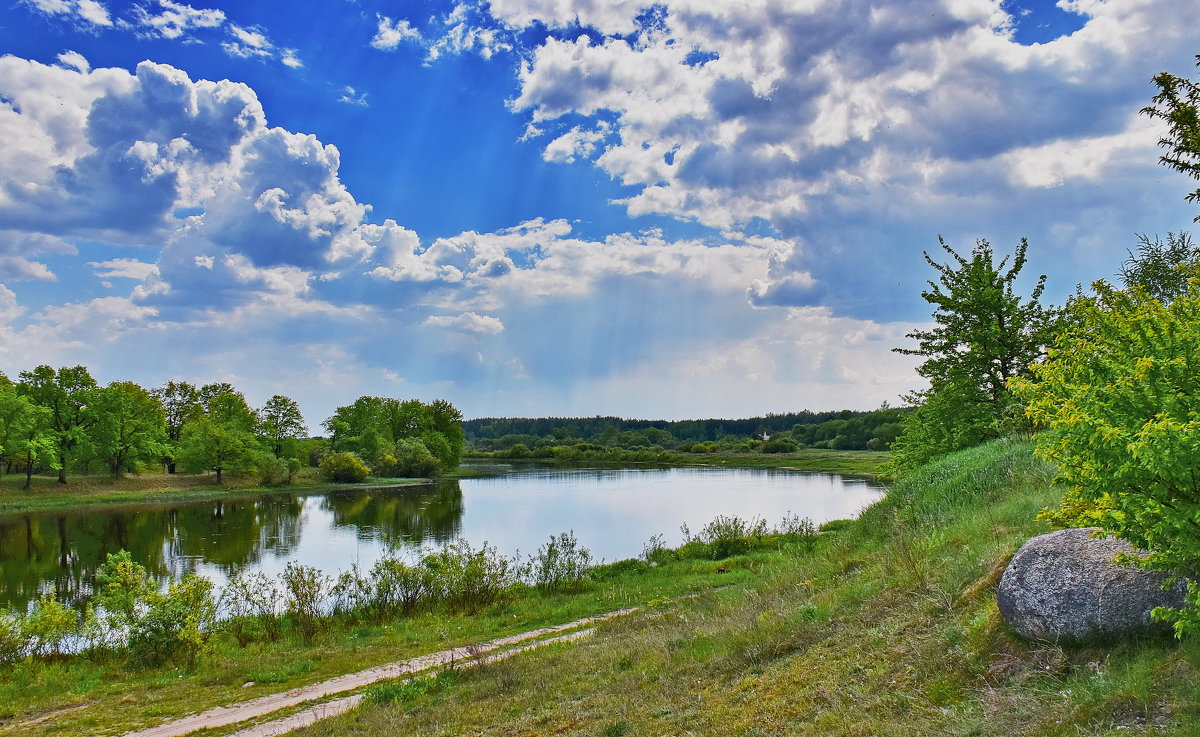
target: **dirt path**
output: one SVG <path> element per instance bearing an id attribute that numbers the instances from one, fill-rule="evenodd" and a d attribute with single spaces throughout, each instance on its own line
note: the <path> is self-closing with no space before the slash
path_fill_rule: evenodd
<path id="1" fill-rule="evenodd" d="M 181 737 L 197 730 L 223 727 L 263 716 L 311 701 L 357 689 L 375 682 L 414 674 L 455 663 L 475 664 L 507 658 L 520 652 L 554 642 L 576 639 L 590 633 L 589 625 L 638 611 L 639 606 L 577 620 L 560 625 L 533 630 L 475 645 L 452 648 L 347 674 L 321 682 L 223 707 L 218 707 L 146 729 L 127 733 L 122 737 Z M 354 695 L 321 704 L 274 722 L 265 723 L 237 732 L 238 737 L 272 737 L 312 723 L 320 719 L 347 711 L 359 702 L 361 695 Z M 522 647 L 511 647 L 531 640 L 536 641 Z M 495 653 L 483 658 L 486 653 Z M 559 635 L 544 639 L 548 635 Z"/>

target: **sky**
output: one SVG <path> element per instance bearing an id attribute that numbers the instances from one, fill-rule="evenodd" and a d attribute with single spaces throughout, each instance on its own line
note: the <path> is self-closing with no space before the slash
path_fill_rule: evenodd
<path id="1" fill-rule="evenodd" d="M 1197 212 L 1183 197 L 1195 183 L 1159 165 L 1161 125 L 1137 112 L 1151 101 L 1155 73 L 1192 76 L 1200 41 L 1193 0 L 676 0 L 647 5 L 639 0 L 250 0 L 188 4 L 171 0 L 5 0 L 0 10 L 0 369 L 11 376 L 39 364 L 88 366 L 100 382 L 231 381 L 256 406 L 278 392 L 298 400 L 312 428 L 360 395 L 451 400 L 467 417 L 615 415 L 651 419 L 734 417 L 809 409 L 873 409 L 921 386 L 914 358 L 891 352 L 930 319 L 921 296 L 940 235 L 962 253 L 984 238 L 1003 254 L 1028 237 L 1025 290 L 1047 273 L 1046 302 L 1061 303 L 1078 285 L 1113 276 L 1138 235 L 1187 230 Z"/>

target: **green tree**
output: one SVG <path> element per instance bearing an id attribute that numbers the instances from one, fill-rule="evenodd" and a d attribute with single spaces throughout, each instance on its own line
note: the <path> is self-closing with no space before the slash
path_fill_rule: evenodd
<path id="1" fill-rule="evenodd" d="M 938 456 L 998 436 L 1020 421 L 1021 414 L 1007 385 L 1012 378 L 1025 375 L 1053 335 L 1054 313 L 1039 304 L 1046 276 L 1040 276 L 1028 300 L 1014 292 L 1014 283 L 1026 263 L 1027 240 L 1022 239 L 1010 261 L 1007 255 L 996 264 L 994 252 L 986 240 L 978 240 L 968 259 L 957 253 L 939 237 L 939 244 L 952 260 L 946 264 L 937 263 L 926 251 L 924 258 L 939 274 L 921 296 L 934 307 L 932 330 L 916 330 L 906 336 L 918 340 L 918 348 L 895 348 L 898 353 L 925 357 L 917 372 L 931 383 L 929 388 L 905 398 L 918 406 L 904 419 L 902 432 L 892 447 L 898 470 L 907 470 Z"/>
<path id="2" fill-rule="evenodd" d="M 134 464 L 161 458 L 166 437 L 165 413 L 161 402 L 151 393 L 133 382 L 112 382 L 107 387 L 93 391 L 86 411 L 90 416 L 87 432 L 93 454 L 105 464 L 114 478 L 118 478 Z"/>
<path id="3" fill-rule="evenodd" d="M 1165 303 L 1186 292 L 1191 275 L 1200 264 L 1200 250 L 1195 245 L 1186 231 L 1178 234 L 1168 233 L 1167 242 L 1163 243 L 1157 235 L 1153 241 L 1146 235 L 1138 235 L 1137 253 L 1131 251 L 1117 274 L 1126 288 L 1139 287 L 1150 297 Z"/>
<path id="4" fill-rule="evenodd" d="M 1141 563 L 1189 577 L 1187 608 L 1157 613 L 1175 623 L 1177 635 L 1200 630 L 1200 482 L 1195 460 L 1200 456 L 1200 282 L 1194 277 L 1186 291 L 1165 304 L 1138 285 L 1124 291 L 1101 281 L 1094 285 L 1095 296 L 1077 296 L 1068 307 L 1073 316 L 1042 363 L 1033 368 L 1033 378 L 1014 381 L 1014 389 L 1026 401 L 1029 415 L 1041 427 L 1036 436 L 1038 454 L 1055 463 L 1066 490 L 1061 507 L 1043 515 L 1058 526 L 1097 526 L 1151 552 Z"/>
<path id="5" fill-rule="evenodd" d="M 202 413 L 203 409 L 199 391 L 195 386 L 187 382 L 178 382 L 171 380 L 161 387 L 154 389 L 153 393 L 164 406 L 166 439 L 164 460 L 166 464 L 168 473 L 176 473 L 175 457 L 183 429 L 187 422 Z"/>
<path id="6" fill-rule="evenodd" d="M 80 366 L 60 368 L 57 372 L 49 366 L 41 365 L 30 371 L 21 372 L 18 390 L 36 404 L 49 410 L 49 420 L 56 448 L 59 483 L 65 484 L 68 464 L 77 448 L 87 441 L 86 430 L 92 419 L 85 410 L 91 394 L 98 386 L 86 367 Z"/>
<path id="7" fill-rule="evenodd" d="M 1152 99 L 1153 104 L 1143 109 L 1142 113 L 1167 124 L 1168 134 L 1159 140 L 1159 145 L 1168 151 L 1160 159 L 1161 164 L 1200 180 L 1200 83 L 1163 72 L 1153 79 L 1160 92 Z M 1186 196 L 1186 200 L 1200 203 L 1200 187 Z M 1197 65 L 1200 66 L 1200 55 L 1196 55 Z M 1200 215 L 1194 219 L 1200 223 Z"/>
<path id="8" fill-rule="evenodd" d="M 22 464 L 25 470 L 24 490 L 30 489 L 32 476 L 36 464 L 46 459 L 54 461 L 57 447 L 50 423 L 50 410 L 35 404 L 29 397 L 19 394 L 15 386 L 6 379 L 0 386 L 0 454 L 6 462 L 10 461 Z"/>
<path id="9" fill-rule="evenodd" d="M 261 410 L 256 413 L 258 435 L 272 448 L 276 459 L 283 455 L 283 444 L 285 440 L 302 438 L 309 434 L 297 402 L 288 397 L 276 394 L 269 399 Z"/>
<path id="10" fill-rule="evenodd" d="M 187 423 L 182 432 L 178 460 L 188 471 L 197 472 L 208 470 L 215 471 L 217 484 L 222 483 L 223 472 L 247 473 L 255 469 L 262 454 L 254 433 L 255 421 L 254 415 L 241 394 L 234 391 L 221 391 L 207 395 L 203 411 L 197 418 Z"/>

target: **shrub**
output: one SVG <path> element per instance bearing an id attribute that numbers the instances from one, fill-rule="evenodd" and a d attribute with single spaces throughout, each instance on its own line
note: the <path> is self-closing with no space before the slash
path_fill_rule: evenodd
<path id="1" fill-rule="evenodd" d="M 21 618 L 13 611 L 6 609 L 0 609 L 0 662 L 10 662 L 20 658 L 26 647 L 27 641 L 23 634 Z"/>
<path id="2" fill-rule="evenodd" d="M 148 599 L 157 594 L 157 587 L 149 575 L 145 567 L 133 561 L 129 551 L 121 550 L 107 555 L 105 563 L 97 570 L 95 603 L 113 618 L 119 627 L 128 626 L 149 606 Z"/>
<path id="3" fill-rule="evenodd" d="M 591 552 L 580 546 L 572 531 L 551 537 L 549 541 L 541 546 L 535 556 L 531 556 L 530 563 L 531 577 L 534 584 L 548 590 L 560 590 L 578 587 L 585 579 L 592 560 Z"/>
<path id="4" fill-rule="evenodd" d="M 70 636 L 78 632 L 80 621 L 77 613 L 57 600 L 53 593 L 41 595 L 30 613 L 20 620 L 21 635 L 27 644 L 28 651 L 32 654 L 45 655 L 58 652 L 63 641 Z"/>
<path id="5" fill-rule="evenodd" d="M 324 625 L 323 608 L 328 596 L 331 581 L 329 577 L 314 567 L 289 562 L 280 577 L 284 590 L 285 607 L 293 625 L 305 645 L 311 645 Z"/>
<path id="6" fill-rule="evenodd" d="M 336 482 L 349 483 L 357 483 L 366 479 L 370 474 L 370 468 L 355 454 L 348 452 L 339 452 L 327 456 L 320 462 L 320 468 L 324 476 L 328 479 Z"/>
<path id="7" fill-rule="evenodd" d="M 226 616 L 225 627 L 235 638 L 242 647 L 255 639 L 254 624 L 258 624 L 266 638 L 273 641 L 279 639 L 279 617 L 280 593 L 273 580 L 261 572 L 251 572 L 243 571 L 231 578 L 221 593 L 220 604 Z"/>
<path id="8" fill-rule="evenodd" d="M 296 472 L 300 470 L 302 465 L 300 461 L 294 458 L 277 458 L 270 456 L 265 456 L 259 463 L 258 471 L 260 476 L 260 484 L 264 486 L 271 486 L 290 485 Z"/>
<path id="9" fill-rule="evenodd" d="M 799 538 L 807 551 L 811 553 L 815 546 L 818 534 L 818 528 L 810 517 L 801 518 L 789 512 L 783 519 L 779 531 L 783 535 Z"/>
<path id="10" fill-rule="evenodd" d="M 1037 454 L 1059 466 L 1058 482 L 1067 488 L 1061 510 L 1046 515 L 1058 525 L 1097 526 L 1151 552 L 1141 564 L 1190 576 L 1200 569 L 1200 484 L 1195 470 L 1200 448 L 1200 279 L 1192 278 L 1186 292 L 1166 301 L 1152 298 L 1140 285 L 1122 291 L 1104 282 L 1094 283 L 1095 297 L 1077 297 L 1069 307 L 1070 327 L 1060 334 L 1045 362 L 1034 369 L 1034 379 L 1016 383 L 1016 390 L 1028 403 L 1029 416 L 1044 428 L 1037 433 Z M 1189 582 L 1185 610 L 1160 610 L 1155 615 L 1174 621 L 1177 635 L 1200 630 L 1200 584 Z"/>
<path id="11" fill-rule="evenodd" d="M 745 553 L 762 540 L 767 531 L 765 520 L 746 521 L 736 516 L 719 515 L 701 529 L 699 535 L 692 537 L 686 525 L 681 528 L 685 536 L 685 542 L 679 553 L 686 557 L 705 557 L 717 560 Z"/>
<path id="12" fill-rule="evenodd" d="M 798 446 L 794 441 L 786 439 L 772 439 L 763 443 L 759 447 L 759 452 L 769 454 L 792 453 L 797 451 Z"/>
<path id="13" fill-rule="evenodd" d="M 413 612 L 423 601 L 431 600 L 438 588 L 433 571 L 423 565 L 412 565 L 393 558 L 382 558 L 376 562 L 371 571 L 371 579 L 374 583 L 372 605 L 380 617 L 400 611 L 406 614 Z"/>
<path id="14" fill-rule="evenodd" d="M 673 561 L 678 559 L 678 555 L 676 551 L 666 546 L 664 537 L 661 535 L 654 535 L 643 545 L 642 558 L 646 563 L 655 565 Z"/>
<path id="15" fill-rule="evenodd" d="M 436 596 L 446 603 L 452 613 L 473 614 L 494 603 L 504 600 L 511 593 L 514 582 L 514 568 L 510 560 L 498 554 L 495 548 L 485 544 L 478 550 L 472 550 L 468 542 L 461 539 L 422 560 L 422 565 L 434 575 L 437 587 Z"/>
<path id="16" fill-rule="evenodd" d="M 180 655 L 189 669 L 194 669 L 199 655 L 207 643 L 216 621 L 217 606 L 213 594 L 213 584 L 206 578 L 189 573 L 176 581 L 172 581 L 166 594 L 157 594 L 152 598 L 148 610 L 131 624 L 129 638 L 129 651 L 132 664 L 143 667 L 159 665 Z"/>
<path id="17" fill-rule="evenodd" d="M 397 475 L 407 477 L 428 477 L 434 475 L 438 470 L 440 465 L 438 459 L 421 440 L 406 438 L 397 441 L 395 449 L 396 464 L 395 469 Z M 446 441 L 439 435 L 444 445 Z"/>

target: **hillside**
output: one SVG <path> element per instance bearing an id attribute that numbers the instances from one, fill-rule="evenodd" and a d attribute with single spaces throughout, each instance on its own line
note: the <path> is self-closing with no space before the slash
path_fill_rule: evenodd
<path id="1" fill-rule="evenodd" d="M 995 606 L 995 585 L 1005 561 L 1026 538 L 1045 529 L 1034 520 L 1039 509 L 1055 501 L 1047 466 L 1031 458 L 1029 443 L 1007 439 L 958 453 L 916 472 L 854 523 L 822 536 L 811 555 L 798 548 L 786 557 L 732 559 L 727 566 L 755 568 L 755 581 L 604 626 L 595 638 L 460 672 L 427 688 L 394 689 L 371 704 L 298 733 L 306 736 L 356 734 L 632 735 L 689 734 L 732 735 L 1192 735 L 1200 733 L 1200 648 L 1167 638 L 1079 647 L 1019 641 L 1005 629 Z"/>

